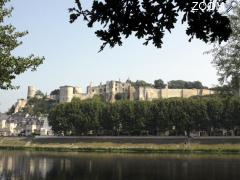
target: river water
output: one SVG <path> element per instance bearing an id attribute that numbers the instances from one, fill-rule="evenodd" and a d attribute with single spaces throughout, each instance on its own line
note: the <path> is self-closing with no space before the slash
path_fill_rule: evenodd
<path id="1" fill-rule="evenodd" d="M 31 179 L 36 180 L 41 179 L 58 180 L 62 180 L 66 179 L 71 180 L 148 180 L 175 180 L 173 179 L 182 180 L 240 180 L 240 155 L 195 155 L 173 154 L 127 154 L 93 153 L 77 153 L 55 152 L 39 152 L 17 151 L 0 151 L 0 180 L 26 180 Z"/>

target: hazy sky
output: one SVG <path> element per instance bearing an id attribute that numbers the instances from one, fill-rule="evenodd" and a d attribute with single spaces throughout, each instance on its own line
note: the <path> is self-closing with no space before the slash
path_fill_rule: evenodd
<path id="1" fill-rule="evenodd" d="M 87 28 L 86 23 L 79 19 L 76 23 L 70 25 L 69 20 L 68 8 L 73 6 L 75 0 L 12 0 L 11 5 L 15 8 L 12 17 L 8 21 L 17 27 L 21 31 L 28 30 L 29 34 L 23 40 L 23 45 L 13 53 L 24 56 L 34 53 L 36 55 L 45 56 L 46 59 L 43 65 L 40 66 L 36 72 L 27 72 L 17 77 L 13 84 L 22 86 L 17 90 L 10 90 L 6 91 L 0 90 L 0 111 L 4 113 L 18 98 L 26 98 L 28 85 L 32 85 L 41 90 L 48 93 L 62 85 L 78 85 L 84 90 L 91 80 L 95 85 L 108 80 L 120 80 L 124 81 L 128 78 L 134 81 L 138 79 L 152 82 L 156 79 L 160 78 L 165 81 L 181 79 L 188 81 L 200 80 L 205 85 L 210 86 L 218 84 L 217 80 L 216 71 L 211 62 L 212 57 L 209 55 L 203 55 L 204 51 L 208 50 L 212 47 L 199 40 L 193 40 L 190 44 L 188 41 L 189 37 L 185 34 L 186 26 L 179 23 L 175 28 L 171 34 L 166 33 L 162 50 L 158 49 L 151 45 L 147 46 L 142 45 L 143 41 L 132 37 L 124 41 L 123 46 L 111 49 L 107 47 L 103 52 L 97 53 L 102 42 L 94 35 L 94 29 Z M 81 2 L 91 3 L 91 1 L 85 0 Z"/>

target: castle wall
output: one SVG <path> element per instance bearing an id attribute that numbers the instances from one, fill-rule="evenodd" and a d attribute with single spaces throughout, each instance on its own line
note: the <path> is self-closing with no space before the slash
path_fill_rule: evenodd
<path id="1" fill-rule="evenodd" d="M 138 90 L 138 100 L 147 100 L 151 101 L 152 100 L 161 98 L 161 89 L 157 89 L 149 87 L 139 87 Z"/>
<path id="2" fill-rule="evenodd" d="M 150 100 L 151 101 L 152 100 L 161 98 L 161 90 L 160 89 L 150 88 L 146 88 L 145 92 L 146 90 L 146 100 Z"/>
<path id="3" fill-rule="evenodd" d="M 214 92 L 210 90 L 206 89 L 161 89 L 161 98 L 166 98 L 177 97 L 188 98 L 194 96 L 200 96 L 214 94 Z"/>
<path id="4" fill-rule="evenodd" d="M 145 100 L 145 88 L 143 87 L 139 87 L 138 90 L 138 100 Z"/>
<path id="5" fill-rule="evenodd" d="M 128 88 L 128 99 L 131 100 L 138 100 L 138 92 L 134 87 L 130 86 Z"/>
<path id="6" fill-rule="evenodd" d="M 182 89 L 163 89 L 161 90 L 162 92 L 162 98 L 167 98 L 178 97 L 182 97 Z"/>
<path id="7" fill-rule="evenodd" d="M 214 94 L 214 91 L 207 89 L 203 89 L 201 93 L 201 95 L 209 95 Z"/>
<path id="8" fill-rule="evenodd" d="M 184 98 L 188 98 L 192 96 L 195 96 L 200 95 L 200 90 L 196 89 L 184 89 L 182 90 L 183 92 L 183 96 L 182 97 Z"/>

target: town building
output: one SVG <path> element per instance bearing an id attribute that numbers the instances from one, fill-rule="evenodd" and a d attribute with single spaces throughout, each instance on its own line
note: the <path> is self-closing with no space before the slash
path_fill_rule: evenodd
<path id="1" fill-rule="evenodd" d="M 28 136 L 36 134 L 39 135 L 44 136 L 48 136 L 53 135 L 53 133 L 51 129 L 51 126 L 49 126 L 48 119 L 45 117 L 41 117 L 31 116 L 27 114 L 21 113 L 15 113 L 9 116 L 5 114 L 0 114 L 0 136 Z"/>

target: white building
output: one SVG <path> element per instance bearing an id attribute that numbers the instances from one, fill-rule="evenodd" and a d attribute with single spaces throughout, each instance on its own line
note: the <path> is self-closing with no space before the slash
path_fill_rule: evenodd
<path id="1" fill-rule="evenodd" d="M 43 122 L 42 126 L 41 124 L 40 133 L 41 136 L 46 136 L 53 135 L 53 133 L 51 129 L 51 126 L 49 126 L 48 119 L 46 118 L 42 118 Z"/>

